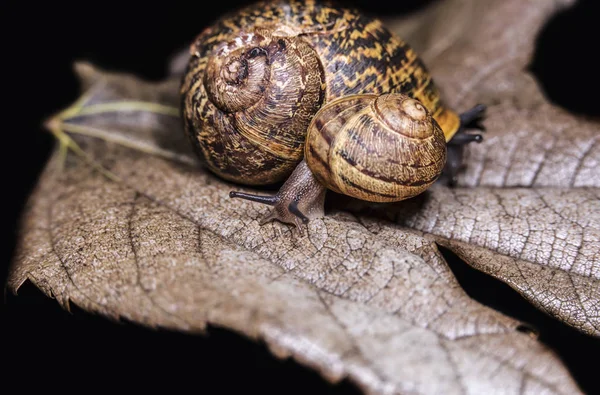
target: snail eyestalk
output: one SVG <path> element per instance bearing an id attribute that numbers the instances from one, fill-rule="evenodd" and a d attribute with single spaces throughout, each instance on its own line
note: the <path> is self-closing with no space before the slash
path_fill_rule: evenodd
<path id="1" fill-rule="evenodd" d="M 273 207 L 278 201 L 278 196 L 264 196 L 245 193 L 241 192 L 231 191 L 229 194 L 230 198 L 239 198 L 268 205 Z"/>
<path id="2" fill-rule="evenodd" d="M 481 118 L 486 110 L 486 106 L 482 104 L 477 104 L 477 105 L 459 115 L 461 123 L 461 129 L 467 125 L 471 124 L 472 122 Z"/>
<path id="3" fill-rule="evenodd" d="M 466 133 L 462 132 L 464 133 L 457 133 L 448 144 L 452 146 L 453 145 L 464 145 L 468 144 L 472 142 L 476 142 L 478 143 L 482 141 L 483 141 L 483 136 L 479 133 Z"/>
<path id="4" fill-rule="evenodd" d="M 477 105 L 459 115 L 460 122 L 460 126 L 457 132 L 448 143 L 451 146 L 456 146 L 465 145 L 474 142 L 480 143 L 483 139 L 483 135 L 479 132 L 467 132 L 467 129 L 483 129 L 477 123 L 483 116 L 486 110 L 486 106 L 482 104 L 477 104 Z"/>
<path id="5" fill-rule="evenodd" d="M 473 142 L 479 143 L 484 140 L 481 132 L 467 132 L 467 129 L 473 128 L 484 129 L 476 123 L 482 118 L 486 110 L 486 105 L 479 104 L 459 115 L 460 123 L 460 128 L 448 143 L 447 150 L 447 161 L 444 170 L 444 174 L 448 181 L 448 185 L 452 187 L 455 186 L 458 180 L 458 174 L 463 167 L 463 155 L 464 147 Z"/>

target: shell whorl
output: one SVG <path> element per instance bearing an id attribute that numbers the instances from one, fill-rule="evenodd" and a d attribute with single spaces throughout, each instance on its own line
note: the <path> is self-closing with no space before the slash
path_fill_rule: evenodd
<path id="1" fill-rule="evenodd" d="M 402 94 L 366 95 L 349 96 L 330 102 L 319 111 L 309 127 L 305 149 L 306 162 L 319 181 L 334 191 L 363 200 L 378 202 L 387 202 L 403 200 L 420 194 L 438 179 L 446 163 L 446 144 L 443 132 L 431 115 L 420 102 Z"/>
<path id="2" fill-rule="evenodd" d="M 209 100 L 222 111 L 228 113 L 233 113 L 246 110 L 254 105 L 262 98 L 270 79 L 270 69 L 268 60 L 269 52 L 274 52 L 260 47 L 254 47 L 249 50 L 245 48 L 237 48 L 234 52 L 227 53 L 225 46 L 209 59 L 203 83 L 208 95 Z"/>
<path id="3" fill-rule="evenodd" d="M 195 65 L 192 60 L 189 72 L 196 74 L 195 81 L 191 80 L 183 104 L 184 119 L 193 121 L 189 128 L 198 132 L 193 137 L 197 150 L 211 170 L 226 179 L 247 184 L 270 184 L 284 179 L 302 158 L 307 127 L 324 100 L 324 74 L 318 55 L 311 46 L 300 37 L 284 35 L 267 28 L 255 28 L 250 32 L 239 34 L 227 41 L 214 46 L 212 54 L 202 57 Z"/>

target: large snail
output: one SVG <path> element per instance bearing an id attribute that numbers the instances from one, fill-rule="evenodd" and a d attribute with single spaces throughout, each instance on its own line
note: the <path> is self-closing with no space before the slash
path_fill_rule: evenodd
<path id="1" fill-rule="evenodd" d="M 314 1 L 277 0 L 255 4 L 223 18 L 203 31 L 191 45 L 191 55 L 181 87 L 182 107 L 185 131 L 203 162 L 209 169 L 222 178 L 247 185 L 265 185 L 287 180 L 275 196 L 260 196 L 236 192 L 229 195 L 272 205 L 274 209 L 262 222 L 274 219 L 297 225 L 322 215 L 326 188 L 364 200 L 380 202 L 399 201 L 421 193 L 437 180 L 444 169 L 452 180 L 460 164 L 458 154 L 465 143 L 481 140 L 481 135 L 465 132 L 465 126 L 481 115 L 485 107 L 478 105 L 460 116 L 445 106 L 425 66 L 410 47 L 386 29 L 378 19 L 366 17 L 357 11 Z"/>

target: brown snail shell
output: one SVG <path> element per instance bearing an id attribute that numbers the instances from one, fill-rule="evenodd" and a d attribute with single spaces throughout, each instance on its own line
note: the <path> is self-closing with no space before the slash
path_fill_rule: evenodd
<path id="1" fill-rule="evenodd" d="M 302 157 L 306 129 L 323 101 L 323 74 L 316 52 L 302 39 L 275 35 L 268 29 L 258 29 L 222 46 L 207 61 L 203 78 L 195 83 L 195 94 L 192 99 L 199 99 L 200 105 L 196 110 L 202 113 L 196 120 L 197 139 L 205 161 L 213 171 L 223 178 L 252 185 L 273 183 L 286 177 Z"/>
<path id="2" fill-rule="evenodd" d="M 380 20 L 368 16 L 354 9 L 339 7 L 326 2 L 303 0 L 277 0 L 256 3 L 221 18 L 199 35 L 190 48 L 191 55 L 181 88 L 181 105 L 185 131 L 202 161 L 215 173 L 225 179 L 248 185 L 269 184 L 286 179 L 302 159 L 307 128 L 316 112 L 325 104 L 341 97 L 358 94 L 403 93 L 419 100 L 430 112 L 445 132 L 447 140 L 460 128 L 458 115 L 444 105 L 438 90 L 423 63 L 409 45 L 386 29 Z"/>
<path id="3" fill-rule="evenodd" d="M 321 183 L 333 191 L 363 200 L 377 202 L 399 201 L 420 194 L 439 178 L 446 162 L 446 143 L 444 135 L 437 122 L 420 102 L 403 94 L 387 94 L 379 95 L 367 94 L 348 96 L 329 103 L 320 110 L 309 127 L 305 149 L 305 161 L 312 172 Z"/>

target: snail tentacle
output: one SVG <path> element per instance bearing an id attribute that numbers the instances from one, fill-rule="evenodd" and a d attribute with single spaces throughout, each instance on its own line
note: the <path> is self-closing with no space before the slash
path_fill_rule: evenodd
<path id="1" fill-rule="evenodd" d="M 461 125 L 461 129 L 469 125 L 474 121 L 479 119 L 483 116 L 485 112 L 487 107 L 482 104 L 477 104 L 472 108 L 460 114 L 459 117 Z"/>
<path id="2" fill-rule="evenodd" d="M 483 139 L 482 131 L 485 130 L 478 125 L 474 125 L 483 117 L 486 110 L 486 106 L 482 104 L 477 105 L 459 115 L 460 122 L 460 126 L 456 134 L 448 141 L 447 154 L 447 161 L 444 169 L 443 174 L 446 179 L 449 186 L 455 186 L 458 180 L 458 174 L 464 166 L 463 155 L 465 146 L 473 142 L 480 143 Z M 478 132 L 468 131 L 466 130 L 474 126 L 481 130 Z"/>
<path id="3" fill-rule="evenodd" d="M 277 196 L 265 196 L 245 193 L 241 192 L 231 191 L 229 194 L 230 198 L 240 198 L 251 201 L 273 206 L 277 203 Z"/>
<path id="4" fill-rule="evenodd" d="M 468 144 L 472 142 L 476 142 L 478 143 L 482 141 L 483 141 L 483 137 L 481 133 L 467 133 L 463 132 L 461 133 L 457 133 L 453 138 L 448 144 L 449 146 L 464 145 Z"/>
<path id="5" fill-rule="evenodd" d="M 291 213 L 295 215 L 304 223 L 308 223 L 309 219 L 309 218 L 304 215 L 300 210 L 298 207 L 299 202 L 298 200 L 294 200 L 289 204 L 288 209 Z"/>

